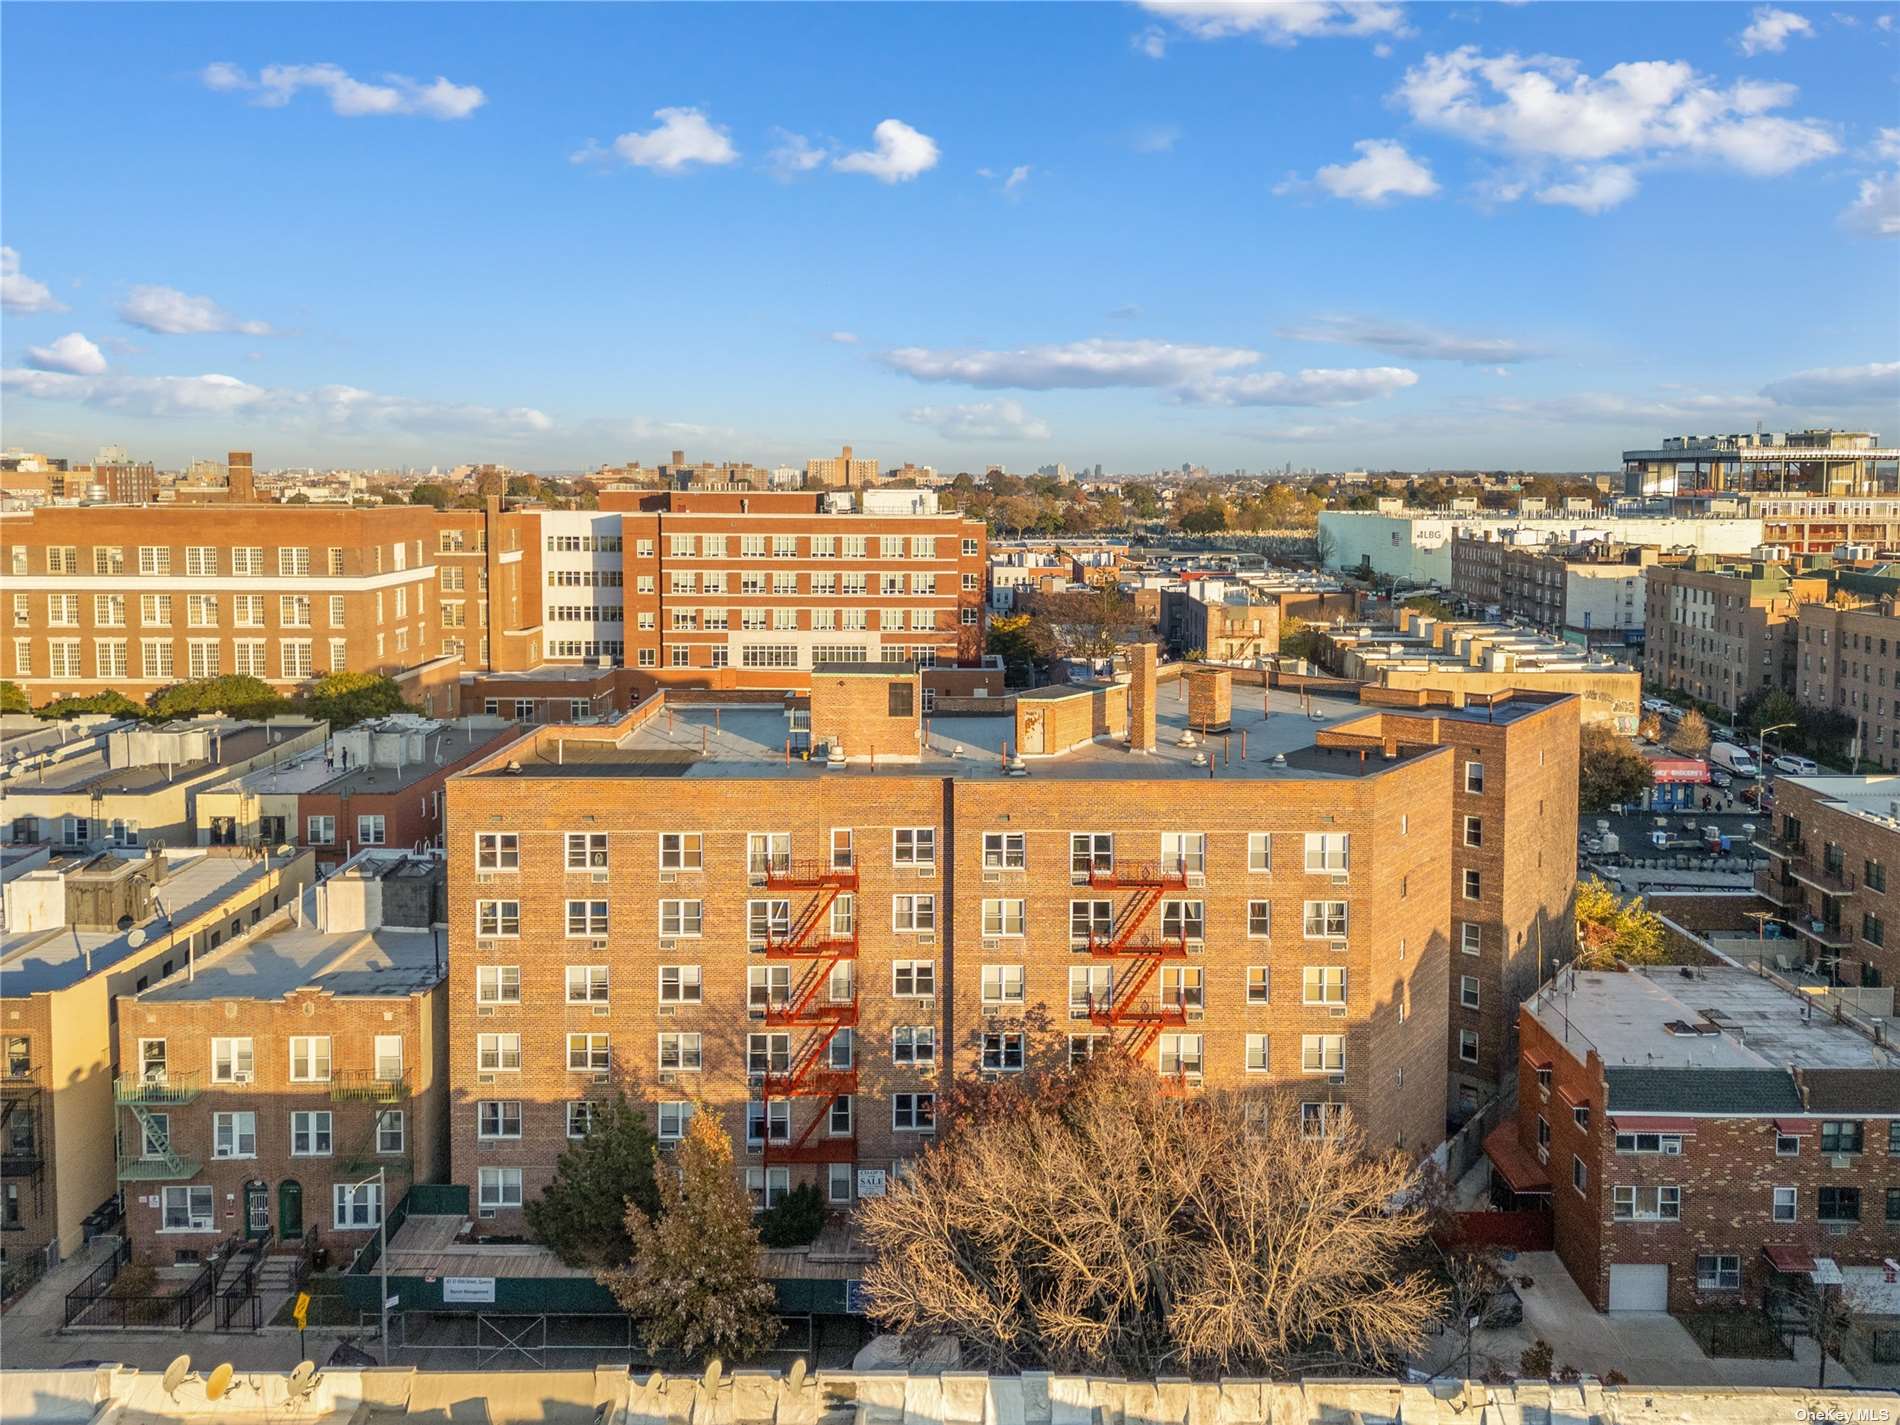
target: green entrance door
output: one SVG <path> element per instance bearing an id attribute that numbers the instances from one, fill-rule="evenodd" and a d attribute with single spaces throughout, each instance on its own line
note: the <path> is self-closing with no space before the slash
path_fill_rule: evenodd
<path id="1" fill-rule="evenodd" d="M 278 1234 L 285 1239 L 301 1237 L 304 1230 L 302 1210 L 302 1191 L 300 1183 L 292 1178 L 280 1182 L 279 1191 Z"/>

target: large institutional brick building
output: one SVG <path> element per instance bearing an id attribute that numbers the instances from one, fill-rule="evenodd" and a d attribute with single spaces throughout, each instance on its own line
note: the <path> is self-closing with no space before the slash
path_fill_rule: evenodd
<path id="1" fill-rule="evenodd" d="M 1315 700 L 1323 728 L 1254 694 L 1230 708 L 1226 736 L 1189 737 L 1186 698 L 1156 681 L 1151 647 L 1125 683 L 1053 689 L 995 717 L 923 718 L 920 674 L 910 665 L 824 665 L 808 695 L 765 703 L 662 691 L 614 726 L 541 728 L 448 783 L 452 1165 L 483 1215 L 508 1232 L 602 1096 L 624 1088 L 671 1139 L 695 1110 L 723 1113 L 761 1201 L 810 1180 L 843 1206 L 917 1148 L 952 1077 L 1009 1073 L 1121 1047 L 1183 1087 L 1255 1088 L 1294 1103 L 1317 1132 L 1348 1108 L 1373 1141 L 1421 1154 L 1514 1063 L 1513 1013 L 1526 962 L 1567 960 L 1577 736 L 1575 699 L 1499 697 L 1488 705 L 1379 711 Z"/>

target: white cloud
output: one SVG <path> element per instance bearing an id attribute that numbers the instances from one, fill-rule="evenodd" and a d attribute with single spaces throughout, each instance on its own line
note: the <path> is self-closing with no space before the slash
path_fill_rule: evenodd
<path id="1" fill-rule="evenodd" d="M 1303 39 L 1345 36 L 1358 37 L 1408 34 L 1401 5 L 1380 0 L 1142 0 L 1143 8 L 1172 22 L 1180 31 L 1196 39 L 1212 40 L 1249 35 L 1271 45 L 1290 46 Z M 1143 49 L 1159 59 L 1158 51 Z M 1166 45 L 1163 37 L 1156 47 Z"/>
<path id="2" fill-rule="evenodd" d="M 1259 360 L 1259 353 L 1247 349 L 1173 344 L 1159 341 L 1092 338 L 1069 343 L 1032 346 L 1007 350 L 951 350 L 903 347 L 884 354 L 886 364 L 919 380 L 953 382 L 977 387 L 1037 389 L 1130 387 L 1172 387 L 1225 370 L 1250 365 Z"/>
<path id="3" fill-rule="evenodd" d="M 1018 165 L 1012 169 L 1002 185 L 1003 192 L 1007 193 L 1017 190 L 1028 180 L 1032 171 L 1031 165 Z"/>
<path id="4" fill-rule="evenodd" d="M 838 330 L 830 333 L 827 339 L 834 343 L 850 345 L 858 344 L 859 339 L 856 333 L 844 330 Z"/>
<path id="5" fill-rule="evenodd" d="M 1900 237 L 1900 169 L 1861 180 L 1856 198 L 1840 215 L 1840 222 L 1850 230 L 1865 236 L 1891 238 Z"/>
<path id="6" fill-rule="evenodd" d="M 72 332 L 47 345 L 27 347 L 26 364 L 41 371 L 60 372 L 83 376 L 94 376 L 105 372 L 108 364 L 100 348 L 79 332 Z"/>
<path id="7" fill-rule="evenodd" d="M 240 319 L 207 296 L 193 296 L 164 285 L 140 285 L 134 287 L 118 310 L 119 316 L 128 323 L 157 334 L 199 334 L 229 332 L 258 336 L 269 335 L 272 329 L 266 322 Z"/>
<path id="8" fill-rule="evenodd" d="M 1130 138 L 1130 147 L 1134 153 L 1145 155 L 1171 152 L 1182 135 L 1182 128 L 1177 124 L 1162 123 L 1142 126 L 1134 130 Z"/>
<path id="9" fill-rule="evenodd" d="M 1881 160 L 1900 160 L 1900 127 L 1878 129 L 1873 149 L 1874 156 Z"/>
<path id="10" fill-rule="evenodd" d="M 937 165 L 939 155 L 938 145 L 933 139 L 900 120 L 893 118 L 878 123 L 873 133 L 875 147 L 871 150 L 857 151 L 835 158 L 831 165 L 838 171 L 866 174 L 888 184 L 911 180 Z"/>
<path id="11" fill-rule="evenodd" d="M 1811 21 L 1797 14 L 1762 4 L 1754 10 L 1751 22 L 1738 37 L 1737 42 L 1743 55 L 1752 56 L 1765 52 L 1782 53 L 1790 36 L 1814 37 Z"/>
<path id="12" fill-rule="evenodd" d="M 949 406 L 925 406 L 912 409 L 905 414 L 906 421 L 932 428 L 947 439 L 1047 440 L 1052 433 L 1046 422 L 1029 414 L 1019 402 L 1008 398 L 995 401 Z"/>
<path id="13" fill-rule="evenodd" d="M 1508 416 L 1539 424 L 1554 422 L 1622 427 L 1662 424 L 1745 421 L 1770 412 L 1771 404 L 1761 396 L 1718 393 L 1690 393 L 1636 396 L 1619 393 L 1583 392 L 1544 398 L 1493 397 L 1478 403 L 1478 409 L 1495 416 Z"/>
<path id="14" fill-rule="evenodd" d="M 737 162 L 739 155 L 724 127 L 711 123 L 700 109 L 692 107 L 667 107 L 653 111 L 660 124 L 646 132 L 628 132 L 618 136 L 606 150 L 590 140 L 584 148 L 571 156 L 571 162 L 611 164 L 616 156 L 628 164 L 670 174 L 681 173 L 694 164 L 721 166 Z"/>
<path id="15" fill-rule="evenodd" d="M 1202 404 L 1233 406 L 1325 406 L 1351 404 L 1389 395 L 1418 383 L 1417 373 L 1404 368 L 1380 367 L 1352 369 L 1307 369 L 1291 375 L 1279 372 L 1250 373 L 1234 376 L 1211 376 L 1181 389 L 1181 399 Z"/>
<path id="16" fill-rule="evenodd" d="M 1723 89 L 1680 60 L 1619 63 L 1595 77 L 1583 72 L 1574 60 L 1553 56 L 1486 55 L 1468 45 L 1446 54 L 1433 54 L 1407 71 L 1393 97 L 1414 122 L 1482 147 L 1500 150 L 1525 165 L 1525 175 L 1489 184 L 1487 195 L 1502 202 L 1532 191 L 1543 201 L 1567 203 L 1598 212 L 1636 191 L 1632 166 L 1672 159 L 1702 159 L 1755 176 L 1777 176 L 1839 151 L 1839 142 L 1827 126 L 1817 120 L 1788 118 L 1766 112 L 1789 105 L 1797 93 L 1792 85 L 1743 79 Z M 1572 165 L 1572 174 L 1552 183 L 1540 171 L 1551 163 Z M 1625 171 L 1606 175 L 1598 166 L 1613 162 Z"/>
<path id="17" fill-rule="evenodd" d="M 130 417 L 160 419 L 209 416 L 257 420 L 327 435 L 397 431 L 438 432 L 494 438 L 542 436 L 553 429 L 553 421 L 541 411 L 524 407 L 500 408 L 389 396 L 342 384 L 306 389 L 266 388 L 218 372 L 195 376 L 80 375 L 20 369 L 0 370 L 0 389 L 21 397 L 73 403 Z"/>
<path id="18" fill-rule="evenodd" d="M 1806 370 L 1772 382 L 1762 388 L 1762 394 L 1779 406 L 1797 406 L 1827 408 L 1882 405 L 1900 401 L 1900 361 Z"/>
<path id="19" fill-rule="evenodd" d="M 1394 197 L 1428 197 L 1440 191 L 1428 163 L 1410 155 L 1401 143 L 1393 140 L 1368 139 L 1356 142 L 1353 147 L 1360 156 L 1351 162 L 1320 167 L 1311 182 L 1334 196 L 1378 207 Z M 1292 193 L 1306 186 L 1292 179 L 1275 187 L 1276 194 Z"/>
<path id="20" fill-rule="evenodd" d="M 486 102 L 486 94 L 475 85 L 458 85 L 440 76 L 428 83 L 397 74 L 384 74 L 376 84 L 359 80 L 331 63 L 265 65 L 254 79 L 240 67 L 227 62 L 214 62 L 201 70 L 201 82 L 214 91 L 250 94 L 252 103 L 264 107 L 283 107 L 302 89 L 317 89 L 327 94 L 333 112 L 342 117 L 416 115 L 443 120 L 466 119 Z"/>
<path id="21" fill-rule="evenodd" d="M 803 135 L 778 128 L 774 132 L 776 143 L 767 156 L 767 165 L 778 178 L 787 179 L 819 168 L 832 156 L 829 147 L 814 144 Z"/>
<path id="22" fill-rule="evenodd" d="M 1151 59 L 1160 60 L 1165 57 L 1168 40 L 1167 32 L 1159 25 L 1150 25 L 1132 37 L 1130 42 L 1133 49 Z"/>
<path id="23" fill-rule="evenodd" d="M 47 285 L 22 273 L 18 251 L 9 246 L 0 246 L 0 309 L 19 314 L 65 311 L 67 307 L 55 299 Z"/>
<path id="24" fill-rule="evenodd" d="M 1607 164 L 1591 168 L 1580 169 L 1570 181 L 1550 184 L 1538 190 L 1534 195 L 1536 202 L 1552 205 L 1570 206 L 1594 216 L 1625 201 L 1636 194 L 1638 186 L 1634 175 L 1625 167 Z"/>
<path id="25" fill-rule="evenodd" d="M 1486 366 L 1535 359 L 1544 353 L 1511 339 L 1470 336 L 1447 330 L 1354 315 L 1322 315 L 1293 327 L 1281 328 L 1278 335 L 1290 340 L 1360 346 L 1411 359 L 1439 360 Z"/>

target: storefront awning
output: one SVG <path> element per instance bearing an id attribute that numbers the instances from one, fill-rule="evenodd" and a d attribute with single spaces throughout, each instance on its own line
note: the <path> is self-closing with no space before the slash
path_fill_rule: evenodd
<path id="1" fill-rule="evenodd" d="M 1807 1250 L 1793 1246 L 1763 1245 L 1763 1255 L 1777 1271 L 1792 1274 L 1807 1274 L 1814 1269 L 1814 1258 Z"/>
<path id="2" fill-rule="evenodd" d="M 1689 1118 L 1645 1115 L 1614 1114 L 1611 1121 L 1616 1132 L 1658 1132 L 1692 1136 L 1696 1130 L 1695 1120 Z"/>
<path id="3" fill-rule="evenodd" d="M 1519 1193 L 1549 1193 L 1552 1185 L 1545 1167 L 1517 1141 L 1515 1121 L 1506 1121 L 1493 1130 L 1484 1140 L 1484 1150 L 1493 1167 L 1513 1191 Z"/>
<path id="4" fill-rule="evenodd" d="M 1661 784 L 1704 784 L 1710 782 L 1710 771 L 1707 763 L 1691 758 L 1650 758 L 1650 763 L 1654 782 Z"/>
<path id="5" fill-rule="evenodd" d="M 1817 1132 L 1816 1121 L 1801 1119 L 1777 1119 L 1774 1124 L 1776 1133 L 1783 1136 L 1812 1136 Z"/>

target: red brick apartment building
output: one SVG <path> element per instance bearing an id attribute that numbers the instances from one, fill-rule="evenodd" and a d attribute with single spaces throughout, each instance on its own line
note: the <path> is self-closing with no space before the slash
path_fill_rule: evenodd
<path id="1" fill-rule="evenodd" d="M 1597 1310 L 1661 1311 L 1725 1305 L 1777 1305 L 1831 1266 L 1878 1265 L 1893 1255 L 1900 1228 L 1900 1061 L 1872 1022 L 1848 1011 L 1836 1020 L 1827 1003 L 1748 970 L 1724 966 L 1611 973 L 1563 971 L 1520 1010 L 1519 1096 L 1514 1143 L 1491 1152 L 1497 1173 L 1517 1193 L 1550 1201 L 1557 1253 Z"/>
<path id="2" fill-rule="evenodd" d="M 3 673 L 38 703 L 111 689 L 140 699 L 176 680 L 248 673 L 290 692 L 331 671 L 373 671 L 398 678 L 413 700 L 435 711 L 452 712 L 459 701 L 454 684 L 466 667 L 525 667 L 540 661 L 537 546 L 533 522 L 490 505 L 486 511 L 233 504 L 214 506 L 51 506 L 0 515 L 10 638 Z"/>
<path id="3" fill-rule="evenodd" d="M 1900 982 L 1900 881 L 1889 893 L 1889 875 L 1900 871 L 1900 779 L 1890 776 L 1776 777 L 1773 824 L 1755 844 L 1772 859 L 1755 877 L 1755 892 L 1781 909 L 1783 919 L 1795 931 L 1808 968 L 1837 984 L 1876 986 Z"/>
<path id="4" fill-rule="evenodd" d="M 614 726 L 543 727 L 448 783 L 452 1169 L 499 1231 L 512 1231 L 601 1096 L 622 1088 L 646 1107 L 662 1138 L 675 1138 L 694 1110 L 724 1114 L 759 1201 L 811 1180 L 842 1207 L 926 1141 L 951 1076 L 1006 1074 L 1120 1047 L 1183 1087 L 1251 1088 L 1295 1102 L 1318 1133 L 1348 1109 L 1374 1142 L 1426 1154 L 1445 1133 L 1450 1020 L 1469 977 L 1506 984 L 1505 968 L 1480 969 L 1534 938 L 1531 924 L 1500 923 L 1462 949 L 1456 845 L 1479 798 L 1507 797 L 1520 768 L 1576 759 L 1576 701 L 1500 697 L 1493 706 L 1396 715 L 1316 698 L 1317 728 L 1293 707 L 1235 706 L 1228 736 L 1189 737 L 1186 703 L 1156 686 L 1152 647 L 1126 682 L 1044 690 L 993 716 L 923 717 L 920 672 L 908 665 L 823 665 L 806 695 L 770 704 L 654 695 Z M 1554 813 L 1516 821 L 1527 855 L 1497 860 L 1498 875 L 1516 875 L 1542 848 L 1558 867 L 1571 833 Z M 1462 791 L 1475 746 L 1491 757 L 1482 790 Z M 1522 914 L 1538 897 L 1500 887 L 1497 914 Z M 1479 1038 L 1462 1067 L 1495 1062 L 1498 1049 Z M 1509 1034 L 1505 1005 L 1493 994 L 1480 1010 Z"/>
<path id="5" fill-rule="evenodd" d="M 152 987 L 117 1002 L 119 1180 L 125 1190 L 126 1232 L 141 1261 L 192 1263 L 229 1238 L 275 1239 L 290 1253 L 310 1230 L 344 1256 L 377 1229 L 385 1191 L 392 1206 L 413 1181 L 439 1181 L 447 1170 L 448 1050 L 441 919 L 442 867 L 436 858 L 369 851 L 303 894 L 291 909 Z"/>

